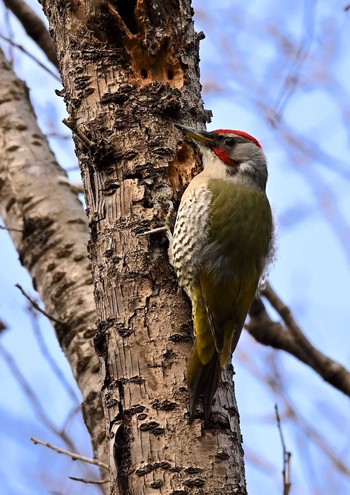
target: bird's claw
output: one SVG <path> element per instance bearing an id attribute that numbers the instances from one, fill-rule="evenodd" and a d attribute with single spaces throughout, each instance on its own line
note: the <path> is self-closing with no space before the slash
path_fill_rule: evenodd
<path id="1" fill-rule="evenodd" d="M 169 208 L 167 212 L 165 221 L 165 225 L 143 232 L 136 234 L 139 236 L 143 236 L 150 235 L 156 233 L 165 232 L 167 237 L 170 241 L 172 238 L 172 227 L 174 226 L 175 220 L 175 211 L 173 203 L 170 200 L 166 202 L 169 204 Z"/>

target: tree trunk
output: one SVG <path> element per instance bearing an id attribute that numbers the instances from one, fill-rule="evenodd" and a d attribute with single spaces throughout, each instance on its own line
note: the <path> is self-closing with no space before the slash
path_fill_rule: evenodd
<path id="1" fill-rule="evenodd" d="M 91 237 L 89 247 L 92 264 L 98 327 L 95 343 L 101 361 L 103 378 L 102 393 L 109 454 L 112 494 L 246 494 L 238 413 L 233 393 L 232 370 L 225 370 L 225 378 L 216 397 L 215 411 L 222 412 L 228 420 L 218 421 L 213 430 L 204 430 L 201 419 L 189 425 L 187 410 L 186 366 L 192 343 L 192 326 L 189 302 L 178 288 L 176 278 L 168 260 L 166 239 L 163 235 L 139 236 L 142 232 L 164 224 L 170 200 L 177 204 L 184 187 L 197 170 L 199 162 L 192 146 L 172 124 L 177 121 L 202 128 L 207 118 L 200 95 L 198 60 L 199 35 L 194 32 L 190 2 L 184 0 L 84 1 L 46 1 L 42 2 L 54 36 L 64 87 L 64 94 L 83 175 Z"/>
<path id="2" fill-rule="evenodd" d="M 28 270 L 32 278 L 34 288 L 39 292 L 47 312 L 57 321 L 54 325 L 59 342 L 67 357 L 84 399 L 84 418 L 91 435 L 96 455 L 103 461 L 105 444 L 102 406 L 100 397 L 99 366 L 93 344 L 96 316 L 93 295 L 90 263 L 87 257 L 88 227 L 82 205 L 71 188 L 65 172 L 58 164 L 37 124 L 25 84 L 16 77 L 0 48 L 0 212 L 19 254 L 20 261 Z"/>

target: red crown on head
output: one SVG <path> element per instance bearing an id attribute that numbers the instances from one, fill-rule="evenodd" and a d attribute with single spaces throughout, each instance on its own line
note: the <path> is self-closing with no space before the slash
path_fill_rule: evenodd
<path id="1" fill-rule="evenodd" d="M 235 134 L 243 137 L 251 141 L 255 144 L 260 148 L 262 149 L 262 146 L 258 140 L 251 135 L 243 131 L 238 130 L 220 129 L 216 129 L 218 130 L 214 130 L 213 132 L 225 134 Z"/>

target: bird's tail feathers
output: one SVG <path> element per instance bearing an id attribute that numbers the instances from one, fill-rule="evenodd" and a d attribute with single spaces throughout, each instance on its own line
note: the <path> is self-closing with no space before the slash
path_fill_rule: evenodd
<path id="1" fill-rule="evenodd" d="M 213 398 L 217 389 L 221 372 L 220 361 L 220 356 L 215 349 L 212 356 L 207 364 L 203 365 L 199 358 L 195 341 L 191 354 L 188 367 L 188 377 L 189 395 L 190 397 L 189 402 L 190 422 L 194 419 L 196 408 L 200 398 L 202 396 L 204 415 L 204 425 L 207 429 L 209 425 L 210 416 Z"/>

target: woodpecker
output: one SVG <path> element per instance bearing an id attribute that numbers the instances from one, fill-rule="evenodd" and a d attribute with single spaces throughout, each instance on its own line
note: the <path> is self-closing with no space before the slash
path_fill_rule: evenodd
<path id="1" fill-rule="evenodd" d="M 189 410 L 192 422 L 199 401 L 202 396 L 205 428 L 209 426 L 212 401 L 218 386 L 222 370 L 235 349 L 261 277 L 272 255 L 274 239 L 273 219 L 270 206 L 265 191 L 268 174 L 266 159 L 260 143 L 254 137 L 243 131 L 221 129 L 209 132 L 178 125 L 176 126 L 197 143 L 202 157 L 203 171 L 193 178 L 182 197 L 178 211 L 171 243 L 170 254 L 180 285 L 184 287 L 191 301 L 195 339 L 188 366 Z"/>

